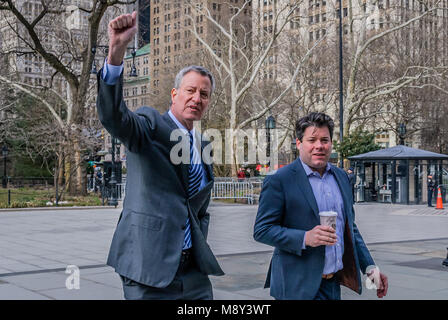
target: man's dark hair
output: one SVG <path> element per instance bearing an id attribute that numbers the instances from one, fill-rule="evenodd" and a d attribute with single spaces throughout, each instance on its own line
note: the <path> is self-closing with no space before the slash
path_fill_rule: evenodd
<path id="1" fill-rule="evenodd" d="M 317 112 L 312 112 L 306 116 L 299 119 L 296 123 L 296 136 L 302 143 L 303 136 L 306 129 L 311 126 L 319 128 L 328 127 L 330 135 L 330 139 L 332 140 L 334 127 L 334 123 L 331 117 L 323 113 Z"/>

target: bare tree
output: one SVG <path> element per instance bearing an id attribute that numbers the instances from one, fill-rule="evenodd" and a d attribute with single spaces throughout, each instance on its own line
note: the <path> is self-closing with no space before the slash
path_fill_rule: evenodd
<path id="1" fill-rule="evenodd" d="M 15 37 L 20 40 L 20 46 L 10 46 L 5 53 L 26 58 L 33 57 L 46 63 L 40 63 L 41 73 L 49 76 L 41 82 L 36 83 L 30 79 L 17 77 L 17 73 L 13 72 L 9 77 L 2 75 L 0 81 L 40 101 L 42 105 L 52 116 L 58 133 L 62 133 L 67 142 L 63 144 L 64 152 L 64 164 L 71 193 L 82 194 L 86 193 L 86 176 L 83 164 L 83 152 L 85 144 L 84 128 L 89 125 L 87 115 L 92 113 L 92 103 L 89 99 L 91 86 L 91 70 L 97 48 L 103 44 L 98 42 L 106 33 L 102 20 L 108 9 L 116 12 L 125 5 L 134 4 L 135 0 L 124 1 L 114 0 L 102 1 L 98 0 L 90 1 L 82 1 L 79 7 L 67 6 L 68 2 L 63 0 L 53 1 L 46 0 L 34 1 L 22 1 L 0 0 L 0 12 L 3 23 L 3 31 L 13 32 Z M 40 95 L 42 90 L 51 93 L 58 101 L 60 112 Z M 99 37 L 101 28 L 103 36 Z M 74 17 L 74 21 L 69 20 Z"/>
<path id="2" fill-rule="evenodd" d="M 417 42 L 427 35 L 424 29 L 415 26 L 435 16 L 439 19 L 440 10 L 447 10 L 438 6 L 438 2 L 434 4 L 420 2 L 420 9 L 412 11 L 398 6 L 389 10 L 384 19 L 382 17 L 375 21 L 371 16 L 373 9 L 364 7 L 364 13 L 353 15 L 354 10 L 352 1 L 349 1 L 349 40 L 346 58 L 347 79 L 345 85 L 344 116 L 344 135 L 348 134 L 354 123 L 361 124 L 374 117 L 385 113 L 397 112 L 383 106 L 388 101 L 383 99 L 407 88 L 420 88 L 424 86 L 430 86 L 444 90 L 439 85 L 447 70 L 447 65 L 431 59 L 418 61 L 407 57 L 419 57 Z M 372 6 L 374 10 L 376 5 L 383 10 L 383 1 L 375 1 Z M 396 47 L 390 45 L 395 41 L 399 41 Z M 357 3 L 358 9 L 363 7 L 363 3 Z M 399 49 L 404 49 L 400 56 Z M 412 41 L 408 41 L 410 37 L 414 37 Z M 402 53 L 406 53 L 405 58 Z"/>
<path id="3" fill-rule="evenodd" d="M 252 29 L 240 21 L 249 8 L 251 1 L 245 0 L 242 4 L 236 5 L 229 4 L 231 14 L 220 21 L 216 19 L 208 8 L 194 1 L 189 1 L 193 14 L 189 17 L 192 22 L 193 35 L 199 41 L 210 58 L 209 64 L 220 79 L 219 83 L 222 88 L 218 99 L 221 103 L 214 105 L 220 107 L 219 111 L 227 121 L 225 122 L 231 134 L 230 138 L 232 165 L 231 171 L 234 176 L 238 167 L 236 133 L 240 130 L 263 118 L 287 96 L 288 92 L 293 88 L 303 64 L 308 58 L 313 50 L 320 42 L 309 48 L 305 52 L 299 59 L 289 78 L 279 75 L 275 77 L 279 80 L 281 91 L 264 92 L 263 96 L 271 98 L 267 100 L 251 99 L 260 88 L 266 89 L 262 82 L 268 83 L 263 75 L 271 73 L 266 63 L 273 55 L 279 40 L 289 22 L 296 17 L 301 1 L 294 1 L 278 3 L 277 11 L 273 13 L 268 25 L 264 27 L 251 23 Z M 203 15 L 214 28 L 211 39 L 204 36 L 198 31 L 195 16 Z M 215 118 L 217 115 L 217 110 L 211 106 L 210 110 Z M 254 29 L 259 30 L 254 35 Z M 253 89 L 258 86 L 258 90 Z"/>

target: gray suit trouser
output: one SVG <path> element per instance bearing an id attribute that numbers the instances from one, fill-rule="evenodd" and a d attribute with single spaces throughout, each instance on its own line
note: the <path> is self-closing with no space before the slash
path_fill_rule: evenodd
<path id="1" fill-rule="evenodd" d="M 138 283 L 130 279 L 120 275 L 123 286 L 124 296 L 126 300 L 213 300 L 213 293 L 211 283 L 207 275 L 202 274 L 198 269 L 192 255 L 186 256 L 183 254 L 180 262 L 179 267 L 173 280 L 166 288 L 157 288 Z"/>

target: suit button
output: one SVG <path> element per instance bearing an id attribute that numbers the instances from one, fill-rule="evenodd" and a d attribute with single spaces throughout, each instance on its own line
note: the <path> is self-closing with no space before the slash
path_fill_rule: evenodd
<path id="1" fill-rule="evenodd" d="M 182 225 L 181 228 L 183 230 L 187 229 L 186 228 L 186 225 Z"/>

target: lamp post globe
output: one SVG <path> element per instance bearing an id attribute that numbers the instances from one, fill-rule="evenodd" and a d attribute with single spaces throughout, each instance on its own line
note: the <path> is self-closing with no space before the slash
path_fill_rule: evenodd
<path id="1" fill-rule="evenodd" d="M 266 120 L 266 129 L 275 129 L 276 125 L 276 123 L 275 119 L 271 114 Z"/>
<path id="2" fill-rule="evenodd" d="M 270 130 L 275 129 L 276 125 L 275 118 L 271 115 L 266 119 L 265 123 L 267 139 L 267 146 L 266 155 L 268 159 L 268 165 L 270 165 L 270 158 L 271 154 L 270 151 L 271 147 Z"/>
<path id="3" fill-rule="evenodd" d="M 400 139 L 399 143 L 400 145 L 404 145 L 404 140 L 406 133 L 406 125 L 403 123 L 401 123 L 399 127 L 399 139 Z"/>

